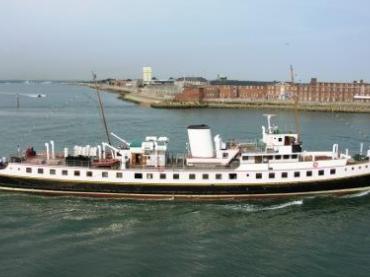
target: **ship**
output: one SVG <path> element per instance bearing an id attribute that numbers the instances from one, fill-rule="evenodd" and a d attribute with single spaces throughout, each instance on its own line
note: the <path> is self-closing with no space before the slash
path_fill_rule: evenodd
<path id="1" fill-rule="evenodd" d="M 54 141 L 46 142 L 45 147 L 40 152 L 31 147 L 7 158 L 2 158 L 0 164 L 0 190 L 6 191 L 53 195 L 66 195 L 144 200 L 215 201 L 233 201 L 237 200 L 289 198 L 324 195 L 340 195 L 370 191 L 370 150 L 364 150 L 363 144 L 359 154 L 350 155 L 347 148 L 340 152 L 338 144 L 334 144 L 328 151 L 305 151 L 298 133 L 282 131 L 273 121 L 273 115 L 267 115 L 267 125 L 261 126 L 262 135 L 260 139 L 243 141 L 233 140 L 224 141 L 220 135 L 213 136 L 210 127 L 204 124 L 191 125 L 187 127 L 188 140 L 183 153 L 173 154 L 168 150 L 169 138 L 162 136 L 147 136 L 143 140 L 129 142 L 115 134 L 111 133 L 118 143 L 105 142 L 95 146 L 87 145 L 74 147 L 57 152 Z"/>

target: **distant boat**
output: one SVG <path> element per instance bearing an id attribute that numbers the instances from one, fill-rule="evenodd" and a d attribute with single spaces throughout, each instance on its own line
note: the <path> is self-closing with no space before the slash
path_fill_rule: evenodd
<path id="1" fill-rule="evenodd" d="M 35 98 L 44 98 L 48 96 L 45 94 L 38 93 L 36 94 L 20 94 L 18 95 L 28 97 Z"/>

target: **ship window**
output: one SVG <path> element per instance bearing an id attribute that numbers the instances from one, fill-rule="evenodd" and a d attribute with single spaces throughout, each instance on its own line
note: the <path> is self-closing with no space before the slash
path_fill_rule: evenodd
<path id="1" fill-rule="evenodd" d="M 117 172 L 116 174 L 116 178 L 123 178 L 123 176 L 122 172 Z"/>
<path id="2" fill-rule="evenodd" d="M 298 156 L 296 155 L 292 155 L 292 159 L 297 159 Z"/>
<path id="3" fill-rule="evenodd" d="M 229 175 L 229 179 L 232 179 L 233 180 L 237 179 L 237 174 L 235 173 L 230 173 Z"/>
<path id="4" fill-rule="evenodd" d="M 92 177 L 93 176 L 93 172 L 91 171 L 87 171 L 86 174 L 87 177 Z"/>
<path id="5" fill-rule="evenodd" d="M 275 178 L 275 173 L 269 173 L 269 178 L 271 179 Z"/>
<path id="6" fill-rule="evenodd" d="M 222 174 L 216 174 L 216 178 L 217 180 L 221 180 L 222 178 Z"/>
<path id="7" fill-rule="evenodd" d="M 207 174 L 203 174 L 202 177 L 204 179 L 209 179 L 209 175 Z"/>
<path id="8" fill-rule="evenodd" d="M 223 153 L 223 158 L 228 158 L 228 155 L 230 154 L 226 153 Z"/>
<path id="9" fill-rule="evenodd" d="M 37 172 L 39 173 L 37 174 L 43 174 L 44 172 L 45 171 L 41 168 L 38 168 Z"/>
<path id="10" fill-rule="evenodd" d="M 196 175 L 194 174 L 189 174 L 189 179 L 191 180 L 195 180 L 196 179 Z"/>
<path id="11" fill-rule="evenodd" d="M 256 173 L 256 179 L 262 179 L 262 173 Z"/>
<path id="12" fill-rule="evenodd" d="M 80 171 L 74 171 L 74 176 L 80 176 Z"/>
<path id="13" fill-rule="evenodd" d="M 255 163 L 262 163 L 262 156 L 255 156 Z"/>
<path id="14" fill-rule="evenodd" d="M 289 159 L 290 156 L 288 155 L 283 155 L 283 159 Z"/>
<path id="15" fill-rule="evenodd" d="M 135 173 L 134 176 L 135 179 L 142 179 L 143 176 L 142 173 Z"/>
<path id="16" fill-rule="evenodd" d="M 288 173 L 286 172 L 282 172 L 281 176 L 283 177 L 281 178 L 287 178 L 288 177 Z"/>
<path id="17" fill-rule="evenodd" d="M 272 160 L 273 158 L 273 156 L 267 156 L 268 161 L 269 160 Z"/>
<path id="18" fill-rule="evenodd" d="M 275 158 L 277 160 L 281 160 L 281 155 L 276 155 Z"/>
<path id="19" fill-rule="evenodd" d="M 242 160 L 248 160 L 250 158 L 248 156 L 244 156 L 243 155 Z"/>
<path id="20" fill-rule="evenodd" d="M 319 176 L 323 176 L 324 174 L 324 170 L 319 170 L 318 174 Z"/>
<path id="21" fill-rule="evenodd" d="M 331 176 L 332 175 L 336 174 L 336 169 L 331 169 L 330 172 Z"/>
<path id="22" fill-rule="evenodd" d="M 62 175 L 67 176 L 68 175 L 68 171 L 66 170 L 62 170 Z"/>
<path id="23" fill-rule="evenodd" d="M 160 179 L 166 179 L 166 174 L 165 173 L 161 173 L 160 175 Z"/>
<path id="24" fill-rule="evenodd" d="M 282 142 L 282 138 L 281 137 L 277 139 L 279 140 L 277 141 Z"/>
<path id="25" fill-rule="evenodd" d="M 306 174 L 307 177 L 311 177 L 312 175 L 312 171 L 307 171 Z"/>
<path id="26" fill-rule="evenodd" d="M 146 176 L 147 179 L 153 179 L 153 174 L 151 173 L 147 173 Z"/>
<path id="27" fill-rule="evenodd" d="M 294 172 L 294 177 L 300 177 L 300 172 Z"/>
<path id="28" fill-rule="evenodd" d="M 32 173 L 32 168 L 26 168 L 26 172 L 28 173 Z"/>
<path id="29" fill-rule="evenodd" d="M 108 172 L 102 172 L 102 176 L 103 178 L 107 178 L 108 176 Z"/>
<path id="30" fill-rule="evenodd" d="M 49 173 L 51 174 L 49 175 L 56 175 L 56 170 L 54 169 L 50 169 Z"/>
<path id="31" fill-rule="evenodd" d="M 179 175 L 180 174 L 176 173 L 174 174 L 173 175 L 173 179 L 178 180 L 179 179 Z"/>

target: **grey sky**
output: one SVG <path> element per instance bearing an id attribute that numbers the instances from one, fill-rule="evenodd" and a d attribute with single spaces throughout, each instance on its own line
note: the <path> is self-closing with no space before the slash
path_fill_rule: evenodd
<path id="1" fill-rule="evenodd" d="M 141 77 L 141 66 L 152 66 L 156 77 L 165 78 L 186 75 L 202 75 L 212 79 L 219 73 L 235 79 L 264 80 L 280 80 L 288 78 L 289 65 L 293 64 L 299 79 L 305 81 L 314 75 L 322 80 L 351 81 L 357 79 L 370 80 L 370 1 L 366 0 L 226 0 L 188 0 L 184 1 L 170 0 L 104 0 L 0 0 L 0 79 L 89 79 L 92 68 L 101 77 Z"/>

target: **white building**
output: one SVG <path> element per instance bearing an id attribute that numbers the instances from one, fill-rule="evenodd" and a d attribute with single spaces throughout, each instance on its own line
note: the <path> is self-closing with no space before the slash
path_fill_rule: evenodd
<path id="1" fill-rule="evenodd" d="M 144 84 L 150 84 L 152 81 L 152 68 L 150 67 L 143 67 L 143 80 Z"/>
<path id="2" fill-rule="evenodd" d="M 202 86 L 207 85 L 209 84 L 208 80 L 202 77 L 183 77 L 176 79 L 175 84 L 175 85 L 179 87 L 184 87 L 188 85 L 195 86 Z"/>

